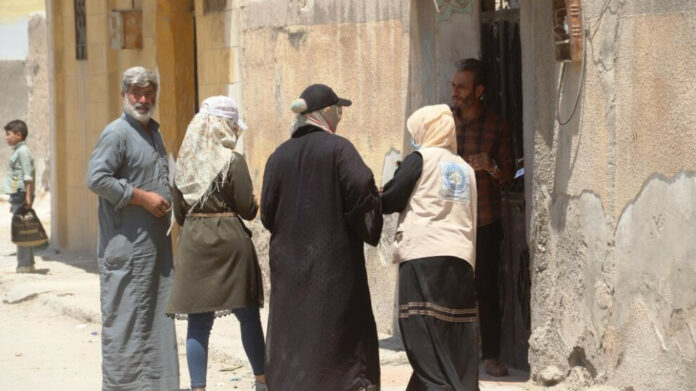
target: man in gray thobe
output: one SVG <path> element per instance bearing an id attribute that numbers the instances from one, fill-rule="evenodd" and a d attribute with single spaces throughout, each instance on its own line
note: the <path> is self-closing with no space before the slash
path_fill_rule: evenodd
<path id="1" fill-rule="evenodd" d="M 107 125 L 93 151 L 89 164 L 87 181 L 89 189 L 98 195 L 99 234 L 98 251 L 102 320 L 102 391 L 170 391 L 179 389 L 178 361 L 174 321 L 165 315 L 173 276 L 171 239 L 168 233 L 171 197 L 168 181 L 168 162 L 158 123 L 149 117 L 155 105 L 158 84 L 155 74 L 142 67 L 134 67 L 125 71 L 121 78 L 121 94 L 124 111 L 121 117 Z"/>

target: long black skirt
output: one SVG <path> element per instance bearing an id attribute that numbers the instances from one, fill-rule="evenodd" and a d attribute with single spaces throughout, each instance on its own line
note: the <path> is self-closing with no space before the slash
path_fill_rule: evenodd
<path id="1" fill-rule="evenodd" d="M 406 353 L 414 371 L 408 384 L 407 391 L 478 391 L 478 361 L 476 331 L 476 308 L 473 267 L 467 262 L 457 257 L 429 257 L 407 261 L 400 264 L 399 271 L 399 324 Z"/>

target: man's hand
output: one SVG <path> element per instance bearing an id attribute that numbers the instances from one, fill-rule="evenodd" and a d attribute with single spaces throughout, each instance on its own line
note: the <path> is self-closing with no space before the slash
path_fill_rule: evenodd
<path id="1" fill-rule="evenodd" d="M 145 191 L 135 188 L 133 192 L 131 203 L 142 207 L 157 218 L 164 216 L 170 209 L 170 204 L 166 199 L 157 193 Z"/>
<path id="2" fill-rule="evenodd" d="M 493 166 L 491 160 L 485 151 L 481 153 L 469 156 L 468 162 L 472 168 L 476 171 L 486 170 L 489 171 L 493 169 Z"/>

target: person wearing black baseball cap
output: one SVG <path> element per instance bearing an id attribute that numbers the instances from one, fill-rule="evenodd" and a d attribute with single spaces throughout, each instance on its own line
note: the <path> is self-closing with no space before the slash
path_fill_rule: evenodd
<path id="1" fill-rule="evenodd" d="M 342 117 L 343 107 L 351 106 L 352 102 L 347 99 L 341 98 L 329 87 L 323 84 L 313 84 L 306 88 L 300 96 L 300 98 L 292 102 L 291 110 L 298 114 L 296 121 L 293 126 L 292 133 L 294 134 L 296 130 L 307 125 L 313 125 L 331 133 L 336 133 L 336 128 Z"/>
<path id="2" fill-rule="evenodd" d="M 279 146 L 269 158 L 265 168 L 261 201 L 261 221 L 271 233 L 269 255 L 271 286 L 271 296 L 266 347 L 267 356 L 266 378 L 269 390 L 297 391 L 316 390 L 356 390 L 377 391 L 381 385 L 376 326 L 372 310 L 365 266 L 364 243 L 377 246 L 383 224 L 379 194 L 371 171 L 366 165 L 351 142 L 335 133 L 342 114 L 342 108 L 351 104 L 350 100 L 340 98 L 329 86 L 318 84 L 308 86 L 291 107 L 297 115 L 291 138 Z"/>

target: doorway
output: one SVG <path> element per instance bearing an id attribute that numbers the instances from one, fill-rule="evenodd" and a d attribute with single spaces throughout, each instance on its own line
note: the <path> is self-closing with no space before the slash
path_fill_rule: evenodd
<path id="1" fill-rule="evenodd" d="M 160 76 L 160 90 L 158 100 L 160 123 L 164 136 L 167 151 L 174 156 L 178 156 L 178 149 L 185 135 L 187 126 L 194 114 L 197 104 L 196 47 L 195 25 L 193 3 L 189 0 L 173 0 L 157 3 L 156 26 L 156 60 Z"/>
<path id="2" fill-rule="evenodd" d="M 502 313 L 501 361 L 514 368 L 528 370 L 528 340 L 531 332 L 530 321 L 530 258 L 526 243 L 525 220 L 525 199 L 523 173 L 517 170 L 524 167 L 523 142 L 521 44 L 519 2 L 515 0 L 481 0 L 481 58 L 487 69 L 486 91 L 484 98 L 487 107 L 508 120 L 511 133 L 515 162 L 517 162 L 515 180 L 502 189 L 502 209 L 503 239 L 501 244 L 500 293 Z"/>

